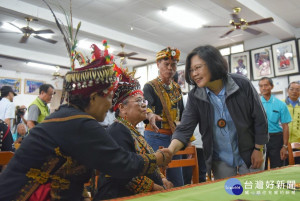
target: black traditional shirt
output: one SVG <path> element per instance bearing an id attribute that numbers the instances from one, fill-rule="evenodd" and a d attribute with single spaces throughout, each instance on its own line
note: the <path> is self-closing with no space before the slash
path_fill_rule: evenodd
<path id="1" fill-rule="evenodd" d="M 64 105 L 31 130 L 29 135 L 23 141 L 20 147 L 13 158 L 0 176 L 0 200 L 6 201 L 13 200 L 25 200 L 42 184 L 51 183 L 51 200 L 69 200 L 76 201 L 81 199 L 84 184 L 88 181 L 91 175 L 92 169 L 97 169 L 100 171 L 119 178 L 131 178 L 135 176 L 151 173 L 156 170 L 156 160 L 153 154 L 138 155 L 131 152 L 127 152 L 116 143 L 110 136 L 106 134 L 105 129 L 91 116 L 71 106 Z"/>
<path id="2" fill-rule="evenodd" d="M 169 86 L 167 86 L 161 82 L 159 78 L 155 78 L 158 80 L 160 90 L 161 90 L 164 97 L 163 97 L 170 112 L 171 117 L 173 122 L 180 121 L 184 109 L 181 90 L 179 85 L 175 82 L 172 81 Z M 156 124 L 158 128 L 163 129 L 170 129 L 170 127 L 168 121 L 164 112 L 163 111 L 163 107 L 157 92 L 151 81 L 144 85 L 143 92 L 144 90 L 144 96 L 145 98 L 148 102 L 148 108 L 152 110 L 153 112 L 154 113 L 162 117 L 163 121 L 157 121 Z"/>
<path id="3" fill-rule="evenodd" d="M 123 179 L 110 176 L 100 172 L 98 183 L 98 192 L 95 197 L 95 200 L 111 199 L 114 198 L 132 195 L 134 194 L 143 193 L 151 191 L 154 183 L 163 186 L 161 174 L 158 167 L 155 172 L 148 176 L 139 176 L 127 179 Z M 108 134 L 112 136 L 121 147 L 130 152 L 142 154 L 150 154 L 154 152 L 151 146 L 147 143 L 142 135 L 135 129 L 131 129 L 124 124 L 120 121 L 118 122 L 114 122 L 108 129 Z"/>
<path id="4" fill-rule="evenodd" d="M 12 148 L 13 140 L 11 132 L 8 127 L 6 123 L 4 121 L 0 119 L 0 151 L 12 151 Z"/>

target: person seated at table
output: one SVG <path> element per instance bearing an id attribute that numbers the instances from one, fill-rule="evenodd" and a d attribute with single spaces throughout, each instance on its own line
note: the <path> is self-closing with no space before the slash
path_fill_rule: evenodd
<path id="1" fill-rule="evenodd" d="M 121 79 L 115 92 L 113 99 L 113 108 L 115 112 L 116 120 L 107 130 L 109 135 L 122 147 L 127 151 L 139 154 L 150 154 L 154 153 L 152 147 L 147 143 L 142 135 L 138 131 L 136 126 L 140 122 L 146 119 L 147 111 L 147 100 L 144 99 L 143 93 L 140 89 L 140 83 L 134 78 L 134 73 L 129 73 L 123 68 L 121 74 Z M 128 179 L 124 179 L 116 177 L 112 177 L 104 173 L 100 173 L 98 184 L 99 188 L 94 200 L 116 198 L 146 192 L 162 190 L 165 188 L 170 188 L 174 185 L 166 179 L 160 172 L 159 168 L 156 168 L 156 171 L 152 174 L 148 176 L 139 176 Z"/>
<path id="2" fill-rule="evenodd" d="M 66 100 L 68 104 L 62 105 L 42 122 L 30 130 L 30 134 L 23 140 L 20 147 L 11 160 L 7 167 L 0 176 L 0 200 L 24 200 L 33 199 L 40 194 L 45 196 L 39 200 L 61 200 L 78 201 L 86 198 L 87 194 L 83 194 L 84 183 L 88 182 L 94 168 L 102 172 L 118 178 L 131 178 L 140 175 L 151 175 L 156 169 L 157 165 L 166 165 L 171 159 L 171 153 L 166 149 L 156 153 L 144 153 L 138 154 L 126 151 L 122 148 L 107 134 L 105 130 L 98 122 L 104 120 L 107 112 L 112 105 L 112 100 L 113 92 L 118 81 L 113 68 L 117 68 L 115 64 L 107 59 L 108 55 L 108 51 L 102 52 L 96 45 L 92 45 L 93 49 L 94 59 L 91 63 L 84 67 L 76 69 L 67 73 L 64 79 L 63 94 L 66 92 Z"/>
<path id="3" fill-rule="evenodd" d="M 20 122 L 17 126 L 17 132 L 13 134 L 14 145 L 15 149 L 18 149 L 25 136 L 29 135 L 28 134 L 28 130 L 27 132 L 25 124 L 21 123 Z"/>
<path id="4" fill-rule="evenodd" d="M 13 139 L 15 143 L 18 142 L 16 143 L 21 143 L 24 138 L 28 133 L 27 129 L 26 128 L 25 124 L 21 123 L 20 122 L 17 126 L 17 132 L 13 134 Z"/>

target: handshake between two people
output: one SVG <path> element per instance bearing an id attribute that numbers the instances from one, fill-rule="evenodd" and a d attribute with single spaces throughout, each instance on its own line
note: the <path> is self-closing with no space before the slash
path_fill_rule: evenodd
<path id="1" fill-rule="evenodd" d="M 173 154 L 170 149 L 166 148 L 161 148 L 163 149 L 158 149 L 155 154 L 157 162 L 157 165 L 160 167 L 165 167 L 171 162 Z"/>

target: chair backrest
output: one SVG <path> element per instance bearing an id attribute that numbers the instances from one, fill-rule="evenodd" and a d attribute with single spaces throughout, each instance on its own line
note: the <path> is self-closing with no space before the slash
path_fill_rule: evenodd
<path id="1" fill-rule="evenodd" d="M 192 178 L 193 184 L 198 183 L 199 183 L 199 171 L 197 155 L 196 147 L 194 146 L 189 146 L 184 149 L 185 150 L 179 151 L 174 155 L 191 155 L 191 158 L 187 159 L 173 160 L 168 164 L 168 168 L 184 167 L 191 166 L 193 167 L 193 171 Z"/>
<path id="2" fill-rule="evenodd" d="M 300 157 L 300 143 L 296 143 L 296 142 L 294 143 L 289 143 L 288 145 L 289 161 L 289 165 L 295 165 L 295 159 L 296 157 Z"/>
<path id="3" fill-rule="evenodd" d="M 3 166 L 8 164 L 11 159 L 14 155 L 14 153 L 9 151 L 3 151 L 1 152 L 0 153 L 0 166 Z"/>

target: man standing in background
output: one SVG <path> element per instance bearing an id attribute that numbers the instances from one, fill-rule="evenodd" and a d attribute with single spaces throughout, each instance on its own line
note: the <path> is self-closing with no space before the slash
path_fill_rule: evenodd
<path id="1" fill-rule="evenodd" d="M 15 107 L 13 103 L 13 97 L 17 95 L 10 86 L 3 86 L 1 89 L 0 109 L 0 119 L 1 119 L 6 123 L 10 130 L 13 126 L 13 120 L 15 117 Z"/>
<path id="2" fill-rule="evenodd" d="M 27 125 L 29 129 L 33 128 L 36 125 L 44 120 L 46 116 L 47 116 L 50 114 L 50 110 L 47 104 L 51 102 L 52 97 L 55 93 L 54 92 L 54 88 L 52 85 L 48 84 L 44 84 L 40 86 L 39 91 L 39 96 L 32 102 L 28 108 L 28 114 Z"/>
<path id="3" fill-rule="evenodd" d="M 144 85 L 144 98 L 148 101 L 147 118 L 149 122 L 146 127 L 144 132 L 144 136 L 148 144 L 156 151 L 160 147 L 158 146 L 168 147 L 171 141 L 172 135 L 176 126 L 176 121 L 180 121 L 183 110 L 183 106 L 182 95 L 180 87 L 177 83 L 173 81 L 180 55 L 180 51 L 177 49 L 168 47 L 157 53 L 156 58 L 159 75 L 156 79 L 152 80 Z M 184 186 L 181 166 L 180 168 L 173 168 L 167 169 L 166 175 L 168 180 L 174 184 L 174 187 Z M 181 159 L 181 156 L 174 156 L 173 159 Z"/>
<path id="4" fill-rule="evenodd" d="M 287 157 L 288 146 L 289 136 L 289 130 L 288 123 L 291 122 L 291 117 L 287 107 L 284 103 L 272 95 L 271 96 L 271 91 L 274 86 L 273 82 L 271 78 L 264 77 L 259 80 L 259 88 L 262 95 L 261 98 L 262 103 L 267 115 L 268 123 L 268 130 L 270 137 L 270 139 L 266 146 L 267 146 L 266 158 L 265 169 L 269 168 L 268 167 L 268 157 L 270 160 L 270 168 L 280 167 L 284 165 L 284 161 Z"/>
<path id="5" fill-rule="evenodd" d="M 288 87 L 288 96 L 285 101 L 285 102 L 292 117 L 292 121 L 293 122 L 289 123 L 289 142 L 291 143 L 296 142 L 300 143 L 300 104 L 299 100 L 300 92 L 300 83 L 298 82 L 291 82 Z M 300 158 L 295 158 L 295 162 L 296 164 L 300 164 Z"/>

